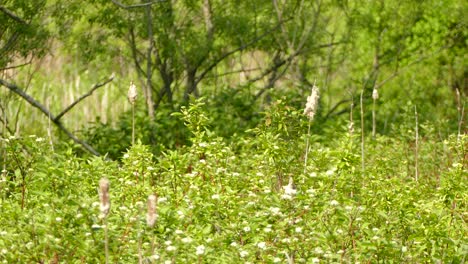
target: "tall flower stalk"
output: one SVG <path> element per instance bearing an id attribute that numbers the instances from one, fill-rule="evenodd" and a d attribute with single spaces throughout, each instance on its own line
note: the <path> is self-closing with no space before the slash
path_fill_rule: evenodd
<path id="1" fill-rule="evenodd" d="M 419 151 L 418 153 L 419 145 L 419 131 L 418 116 L 417 107 L 415 104 L 414 108 L 415 114 L 415 180 L 418 181 L 419 175 L 418 157 Z"/>
<path id="2" fill-rule="evenodd" d="M 372 114 L 372 138 L 376 139 L 375 138 L 376 132 L 376 118 L 375 109 L 376 101 L 377 101 L 379 97 L 378 90 L 374 88 L 373 90 L 372 97 L 373 101 Z"/>
<path id="3" fill-rule="evenodd" d="M 304 174 L 306 173 L 308 157 L 310 132 L 311 124 L 315 116 L 317 110 L 319 98 L 320 97 L 319 88 L 314 84 L 311 90 L 311 95 L 307 97 L 307 101 L 306 106 L 304 110 L 304 114 L 309 118 L 307 135 L 306 142 L 305 156 L 304 163 Z"/>
<path id="4" fill-rule="evenodd" d="M 132 106 L 132 145 L 136 144 L 135 143 L 135 104 L 137 96 L 137 91 L 136 87 L 132 81 L 131 83 L 128 91 L 128 95 L 127 96 L 129 101 Z"/>
<path id="5" fill-rule="evenodd" d="M 364 115 L 363 100 L 363 96 L 364 90 L 362 90 L 360 96 L 360 105 L 361 123 L 361 164 L 362 174 L 364 177 L 365 173 L 365 144 L 364 125 Z"/>
<path id="6" fill-rule="evenodd" d="M 156 222 L 157 215 L 156 210 L 157 199 L 156 195 L 153 194 L 148 196 L 147 205 L 147 217 L 146 215 L 147 225 L 149 229 L 152 229 L 153 228 Z M 151 244 L 151 254 L 154 254 L 154 236 L 153 236 Z"/>
<path id="7" fill-rule="evenodd" d="M 107 217 L 110 210 L 111 205 L 110 204 L 110 197 L 109 192 L 110 184 L 108 179 L 106 178 L 102 178 L 99 182 L 99 187 L 100 209 L 101 215 L 103 218 L 104 225 L 105 239 L 105 260 L 106 258 L 105 264 L 109 263 L 109 258 L 108 237 L 108 232 Z"/>

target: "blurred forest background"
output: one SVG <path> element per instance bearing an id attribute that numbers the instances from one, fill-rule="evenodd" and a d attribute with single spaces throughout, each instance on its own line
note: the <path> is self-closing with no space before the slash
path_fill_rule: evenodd
<path id="1" fill-rule="evenodd" d="M 312 129 L 318 140 L 325 141 L 337 131 L 345 130 L 354 107 L 354 119 L 360 120 L 360 96 L 362 91 L 365 126 L 371 130 L 371 108 L 376 110 L 376 133 L 383 135 L 405 134 L 414 126 L 414 110 L 416 105 L 420 124 L 430 124 L 441 139 L 449 134 L 466 132 L 466 104 L 468 68 L 467 63 L 467 3 L 461 0 L 427 1 L 263 0 L 248 1 L 192 0 L 140 1 L 118 0 L 1 0 L 0 6 L 0 116 L 2 137 L 33 134 L 44 137 L 57 149 L 68 147 L 69 138 L 74 140 L 77 153 L 98 153 L 116 160 L 131 145 L 132 117 L 131 105 L 127 99 L 127 91 L 132 80 L 138 88 L 136 108 L 136 138 L 152 147 L 153 153 L 187 144 L 189 135 L 182 121 L 171 115 L 195 98 L 204 97 L 209 119 L 210 131 L 229 140 L 236 140 L 248 130 L 269 119 L 266 109 L 280 100 L 289 107 L 302 109 L 314 83 L 320 88 L 319 110 Z M 374 89 L 379 92 L 379 100 L 371 100 Z"/>

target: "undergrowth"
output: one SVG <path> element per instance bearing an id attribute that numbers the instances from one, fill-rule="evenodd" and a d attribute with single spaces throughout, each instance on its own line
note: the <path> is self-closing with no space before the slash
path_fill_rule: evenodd
<path id="1" fill-rule="evenodd" d="M 436 135 L 430 124 L 421 125 L 422 136 L 416 153 L 412 129 L 393 137 L 385 136 L 365 137 L 365 172 L 361 167 L 360 131 L 348 132 L 345 125 L 326 139 L 317 134 L 307 135 L 307 120 L 300 111 L 279 101 L 266 111 L 261 122 L 247 133 L 228 140 L 210 129 L 210 119 L 203 101 L 197 101 L 173 116 L 184 121 L 190 143 L 176 148 L 162 149 L 160 155 L 154 155 L 149 146 L 139 142 L 129 148 L 120 159 L 115 161 L 100 157 L 86 159 L 76 156 L 72 150 L 55 152 L 45 139 L 35 136 L 2 138 L 4 166 L 0 186 L 0 223 L 0 260 L 5 263 L 105 263 L 104 247 L 108 242 L 110 263 L 375 263 L 463 263 L 468 253 L 466 234 L 467 204 L 467 137 L 452 135 L 442 139 Z M 101 215 L 97 184 L 102 177 L 110 181 L 110 213 L 105 216 Z M 156 195 L 156 224 L 148 227 L 146 200 L 152 194 Z M 310 141 L 307 165 L 304 169 L 304 153 L 307 136 Z M 416 159 L 420 176 L 415 179 Z M 109 234 L 107 243 L 104 233 L 106 227 Z M 287 185 L 290 177 L 295 186 Z"/>

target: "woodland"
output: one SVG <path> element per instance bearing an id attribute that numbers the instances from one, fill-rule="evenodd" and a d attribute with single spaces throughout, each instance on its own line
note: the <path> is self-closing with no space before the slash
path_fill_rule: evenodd
<path id="1" fill-rule="evenodd" d="M 464 263 L 468 254 L 468 145 L 467 106 L 468 84 L 468 4 L 461 0 L 433 1 L 329 0 L 0 0 L 0 263 L 416 263 Z"/>

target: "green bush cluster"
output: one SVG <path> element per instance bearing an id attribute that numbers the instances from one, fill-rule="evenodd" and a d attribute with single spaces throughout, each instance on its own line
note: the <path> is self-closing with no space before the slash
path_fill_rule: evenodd
<path id="1" fill-rule="evenodd" d="M 45 139 L 33 136 L 1 138 L 4 149 L 2 178 L 0 184 L 0 260 L 4 263 L 104 263 L 104 223 L 108 228 L 109 263 L 213 263 L 463 263 L 468 253 L 466 234 L 467 189 L 467 136 L 451 136 L 440 140 L 428 124 L 424 126 L 424 137 L 420 140 L 417 155 L 411 131 L 398 137 L 378 136 L 365 138 L 365 170 L 362 170 L 359 129 L 350 134 L 344 127 L 324 136 L 307 135 L 307 120 L 300 111 L 282 101 L 275 102 L 254 127 L 244 134 L 226 140 L 210 127 L 214 120 L 204 100 L 197 100 L 172 117 L 184 120 L 188 144 L 175 148 L 162 148 L 160 154 L 154 155 L 150 146 L 141 143 L 146 137 L 138 132 L 139 143 L 128 148 L 117 161 L 99 157 L 86 159 L 76 156 L 71 148 L 66 151 L 55 151 Z M 110 179 L 111 211 L 105 220 L 100 214 L 97 187 L 100 178 Z M 151 193 L 157 196 L 157 218 L 155 226 L 151 228 L 146 225 L 146 199 Z M 303 168 L 306 136 L 310 141 L 307 167 Z M 131 131 L 121 133 L 127 142 Z M 415 179 L 417 157 L 419 177 Z M 143 129 L 138 121 L 137 131 Z"/>

